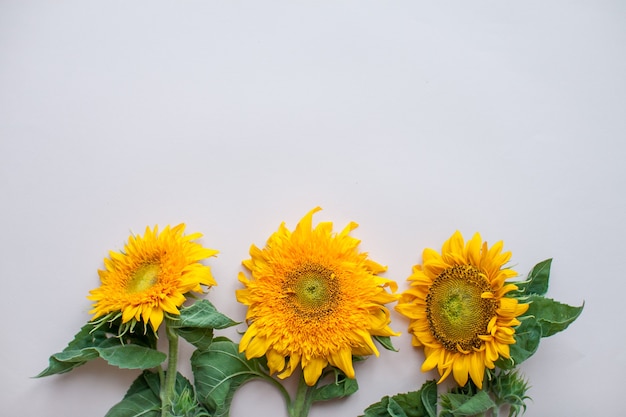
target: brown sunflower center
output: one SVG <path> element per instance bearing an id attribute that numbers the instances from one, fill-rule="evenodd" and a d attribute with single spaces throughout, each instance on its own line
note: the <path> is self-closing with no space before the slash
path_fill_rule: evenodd
<path id="1" fill-rule="evenodd" d="M 149 263 L 141 266 L 131 275 L 127 283 L 126 288 L 129 293 L 135 293 L 142 292 L 148 289 L 158 282 L 158 277 L 160 272 L 160 268 L 159 264 Z"/>
<path id="2" fill-rule="evenodd" d="M 318 318 L 329 314 L 333 312 L 337 304 L 339 291 L 339 285 L 335 276 L 332 271 L 320 265 L 312 263 L 306 263 L 295 270 L 287 274 L 284 286 L 284 290 L 287 295 L 288 302 L 295 312 L 300 316 Z"/>
<path id="3" fill-rule="evenodd" d="M 481 346 L 482 342 L 478 336 L 486 334 L 489 321 L 496 315 L 497 301 L 492 298 L 481 298 L 482 293 L 492 291 L 489 283 L 484 275 L 477 269 L 469 265 L 459 265 L 444 270 L 434 281 L 426 298 L 428 323 L 433 336 L 447 349 L 451 351 L 467 351 Z"/>

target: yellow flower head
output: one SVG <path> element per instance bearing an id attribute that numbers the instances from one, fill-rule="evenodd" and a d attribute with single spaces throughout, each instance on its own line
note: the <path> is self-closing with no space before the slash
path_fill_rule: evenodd
<path id="1" fill-rule="evenodd" d="M 515 271 L 502 267 L 510 260 L 511 252 L 502 252 L 503 245 L 501 241 L 489 248 L 477 232 L 466 245 L 461 234 L 457 231 L 443 246 L 441 254 L 432 249 L 425 249 L 423 253 L 423 264 L 415 266 L 409 279 L 411 287 L 401 295 L 396 310 L 410 319 L 409 331 L 413 336 L 413 346 L 423 346 L 426 358 L 422 366 L 424 372 L 437 368 L 443 382 L 451 373 L 460 387 L 466 384 L 469 377 L 481 389 L 486 367 L 493 370 L 495 361 L 500 357 L 510 358 L 509 345 L 515 343 L 513 327 L 521 324 L 516 318 L 528 310 L 528 304 L 519 304 L 516 299 L 504 297 L 507 293 L 517 289 L 516 285 L 504 281 L 517 275 Z"/>
<path id="2" fill-rule="evenodd" d="M 398 298 L 385 290 L 388 286 L 394 293 L 398 287 L 395 282 L 376 275 L 387 269 L 369 259 L 366 254 L 358 251 L 359 240 L 348 235 L 358 225 L 352 222 L 338 234 L 332 232 L 332 222 L 323 222 L 312 228 L 312 215 L 322 209 L 318 207 L 306 214 L 292 233 L 282 224 L 268 240 L 265 248 L 260 249 L 252 245 L 250 251 L 251 258 L 242 263 L 251 273 L 251 279 L 241 272 L 238 279 L 247 287 L 236 292 L 238 301 L 248 306 L 246 318 L 249 326 L 240 343 L 240 351 L 245 352 L 248 359 L 266 355 L 271 373 L 280 372 L 279 378 L 287 378 L 301 364 L 306 383 L 311 387 L 315 384 L 328 364 L 341 369 L 350 379 L 355 377 L 351 355 L 379 355 L 371 336 L 398 336 L 390 327 L 389 311 L 384 305 Z"/>
<path id="3" fill-rule="evenodd" d="M 199 232 L 183 237 L 184 223 L 171 228 L 167 226 L 160 234 L 156 225 L 152 231 L 148 226 L 144 236 L 131 236 L 121 253 L 110 251 L 110 257 L 104 260 L 105 270 L 98 270 L 101 281 L 101 287 L 90 291 L 89 299 L 95 301 L 93 308 L 90 312 L 93 316 L 92 320 L 113 313 L 121 313 L 122 323 L 143 321 L 146 325 L 150 323 L 155 333 L 163 320 L 165 313 L 179 315 L 178 308 L 186 301 L 185 294 L 192 291 L 202 293 L 201 285 L 210 286 L 216 285 L 209 267 L 201 264 L 200 261 L 219 253 L 215 250 L 205 248 L 193 241 L 202 236 Z"/>

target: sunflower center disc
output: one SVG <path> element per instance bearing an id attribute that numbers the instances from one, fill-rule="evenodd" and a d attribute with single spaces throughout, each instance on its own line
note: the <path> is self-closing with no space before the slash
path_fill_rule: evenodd
<path id="1" fill-rule="evenodd" d="M 332 312 L 336 303 L 338 288 L 338 283 L 331 271 L 319 265 L 313 264 L 306 264 L 287 275 L 286 283 L 288 295 L 292 306 L 298 315 L 313 317 L 318 317 L 326 315 Z"/>
<path id="2" fill-rule="evenodd" d="M 133 274 L 128 282 L 127 287 L 127 291 L 130 293 L 135 293 L 144 291 L 148 289 L 154 285 L 158 281 L 158 277 L 160 269 L 159 265 L 155 264 L 147 264 L 138 268 Z"/>
<path id="3" fill-rule="evenodd" d="M 481 294 L 491 290 L 489 283 L 483 274 L 477 269 L 469 265 L 461 265 L 446 269 L 435 279 L 426 298 L 427 310 L 427 317 L 432 334 L 445 348 L 451 351 L 478 349 L 483 343 L 478 336 L 486 334 L 489 321 L 496 315 L 497 301 L 491 298 L 482 298 Z"/>

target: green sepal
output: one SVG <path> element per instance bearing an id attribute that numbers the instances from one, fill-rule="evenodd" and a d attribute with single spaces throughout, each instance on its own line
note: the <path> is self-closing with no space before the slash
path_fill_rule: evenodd
<path id="1" fill-rule="evenodd" d="M 516 343 L 509 345 L 510 353 L 510 359 L 501 357 L 494 363 L 498 368 L 508 370 L 513 368 L 532 356 L 537 351 L 542 335 L 542 330 L 541 326 L 535 317 L 524 317 L 520 319 L 521 324 L 516 327 L 514 336 Z"/>
<path id="2" fill-rule="evenodd" d="M 441 394 L 441 403 L 442 411 L 439 417 L 455 417 L 481 415 L 489 410 L 497 408 L 497 406 L 486 391 L 481 390 L 473 394 L 455 393 Z"/>
<path id="3" fill-rule="evenodd" d="M 195 351 L 191 358 L 191 363 L 198 399 L 209 411 L 213 417 L 224 417 L 228 416 L 233 397 L 237 389 L 245 383 L 253 379 L 272 379 L 265 372 L 266 365 L 263 358 L 247 360 L 244 353 L 239 353 L 237 344 L 224 337 L 216 337 L 207 349 Z"/>
<path id="4" fill-rule="evenodd" d="M 514 282 L 518 288 L 517 293 L 521 297 L 534 294 L 539 295 L 546 295 L 549 285 L 550 271 L 552 259 L 550 258 L 535 265 L 529 273 L 526 281 Z"/>
<path id="5" fill-rule="evenodd" d="M 398 352 L 398 351 L 393 345 L 390 336 L 373 336 L 374 339 L 382 346 L 387 350 Z"/>
<path id="6" fill-rule="evenodd" d="M 493 395 L 497 404 L 501 406 L 505 404 L 509 405 L 509 417 L 519 416 L 525 412 L 526 408 L 525 400 L 530 399 L 526 394 L 529 388 L 528 381 L 521 376 L 517 370 L 506 372 L 497 372 L 491 371 L 490 379 L 488 381 L 488 389 Z"/>
<path id="7" fill-rule="evenodd" d="M 436 417 L 437 413 L 437 386 L 435 380 L 425 382 L 419 390 L 395 395 L 391 397 L 387 396 L 383 397 L 380 402 L 370 405 L 364 412 L 363 417 Z"/>
<path id="8" fill-rule="evenodd" d="M 153 336 L 147 335 L 140 335 L 128 333 L 121 337 L 113 336 L 119 330 L 119 326 L 115 324 L 108 326 L 97 326 L 93 322 L 89 322 L 76 334 L 74 338 L 63 351 L 52 355 L 49 359 L 49 366 L 36 377 L 41 377 L 64 373 L 99 357 L 105 360 L 111 365 L 126 369 L 146 369 L 158 366 L 166 359 L 166 355 L 156 350 Z"/>
<path id="9" fill-rule="evenodd" d="M 355 393 L 358 389 L 358 384 L 356 379 L 352 379 L 347 377 L 344 372 L 337 368 L 331 367 L 334 374 L 334 378 L 333 382 L 318 387 L 317 385 L 313 393 L 313 402 L 324 401 L 346 397 Z"/>
<path id="10" fill-rule="evenodd" d="M 528 311 L 524 314 L 535 318 L 541 326 L 542 332 L 542 337 L 548 337 L 566 329 L 581 313 L 584 307 L 584 303 L 579 307 L 572 306 L 538 295 L 532 295 L 527 299 L 530 304 Z"/>

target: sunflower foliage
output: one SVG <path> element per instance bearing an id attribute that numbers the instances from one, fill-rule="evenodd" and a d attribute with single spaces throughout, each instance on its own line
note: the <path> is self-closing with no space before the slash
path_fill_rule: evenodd
<path id="1" fill-rule="evenodd" d="M 209 417 L 227 414 L 216 414 L 219 409 L 221 413 L 225 405 L 217 405 L 211 396 L 206 394 L 207 381 L 203 379 L 216 377 L 206 374 L 203 367 L 206 363 L 201 358 L 213 351 L 224 351 L 238 356 L 238 352 L 230 352 L 223 348 L 224 338 L 214 338 L 214 330 L 227 328 L 239 324 L 220 312 L 207 300 L 203 299 L 180 309 L 180 316 L 166 318 L 166 328 L 196 347 L 193 357 L 194 385 L 177 371 L 171 403 L 165 411 L 162 405 L 162 386 L 167 373 L 161 366 L 168 357 L 165 353 L 158 350 L 156 333 L 137 325 L 131 330 L 124 328 L 119 317 L 114 316 L 111 321 L 99 322 L 90 321 L 82 328 L 64 350 L 51 356 L 48 367 L 36 376 L 43 377 L 68 372 L 94 359 L 101 358 L 110 365 L 123 369 L 135 369 L 143 371 L 131 385 L 123 399 L 109 410 L 105 417 L 133 417 L 137 416 L 152 417 L 168 416 L 173 417 Z M 223 363 L 217 363 L 217 369 L 228 372 Z M 236 381 L 235 375 L 229 375 L 225 380 Z M 225 398 L 232 398 L 232 393 L 222 393 Z"/>
<path id="2" fill-rule="evenodd" d="M 102 286 L 88 296 L 95 302 L 91 318 L 61 352 L 50 355 L 48 366 L 36 377 L 45 377 L 67 373 L 97 358 L 121 369 L 137 370 L 139 374 L 121 400 L 108 411 L 105 417 L 229 417 L 234 396 L 243 385 L 252 381 L 264 381 L 280 391 L 290 417 L 306 417 L 314 403 L 345 398 L 358 390 L 354 364 L 379 353 L 377 346 L 396 352 L 390 337 L 400 335 L 390 328 L 389 303 L 398 302 L 396 309 L 413 320 L 408 330 L 414 334 L 414 346 L 425 346 L 427 359 L 422 370 L 439 369 L 441 380 L 428 381 L 415 391 L 385 397 L 365 410 L 362 417 L 441 417 L 496 416 L 503 411 L 514 417 L 524 414 L 530 385 L 517 368 L 537 351 L 541 339 L 565 330 L 581 313 L 585 304 L 575 307 L 548 298 L 551 258 L 536 265 L 525 280 L 503 284 L 517 273 L 505 267 L 511 252 L 502 252 L 501 242 L 489 249 L 477 233 L 466 245 L 458 231 L 443 247 L 441 256 L 431 250 L 424 251 L 425 264 L 414 268 L 412 288 L 402 296 L 396 297 L 397 283 L 378 275 L 387 269 L 358 250 L 359 240 L 348 235 L 358 226 L 352 222 L 339 233 L 332 233 L 332 223 L 322 222 L 313 228 L 312 217 L 319 207 L 306 214 L 292 233 L 282 224 L 263 249 L 252 246 L 249 260 L 242 262 L 250 274 L 239 273 L 239 279 L 246 288 L 236 291 L 236 300 L 248 306 L 247 329 L 237 343 L 214 332 L 240 324 L 218 311 L 211 302 L 193 295 L 215 284 L 209 267 L 199 262 L 218 253 L 194 242 L 201 234 L 183 235 L 184 224 L 159 230 L 147 228 L 144 236 L 132 236 L 123 250 L 105 259 L 105 270 L 99 271 Z M 178 372 L 178 349 L 181 339 L 195 348 L 190 358 L 192 380 Z M 437 384 L 452 374 L 457 385 L 440 394 Z M 298 386 L 291 392 L 281 380 L 299 374 Z M 430 334 L 438 324 L 438 337 Z M 459 332 L 465 339 L 454 339 Z M 157 343 L 163 335 L 166 343 Z"/>
<path id="3" fill-rule="evenodd" d="M 37 377 L 66 373 L 95 359 L 101 359 L 114 367 L 141 371 L 123 398 L 108 411 L 105 417 L 229 417 L 234 395 L 241 386 L 253 380 L 265 381 L 276 387 L 283 396 L 290 417 L 305 417 L 313 403 L 343 398 L 357 392 L 358 386 L 352 364 L 378 352 L 373 341 L 384 348 L 395 351 L 390 336 L 399 335 L 389 328 L 389 311 L 383 305 L 396 300 L 396 296 L 387 292 L 387 286 L 396 290 L 396 283 L 375 275 L 387 269 L 356 250 L 359 241 L 347 235 L 357 225 L 351 222 L 340 234 L 332 235 L 329 222 L 312 229 L 310 222 L 316 207 L 305 217 L 285 255 L 292 256 L 296 266 L 304 267 L 287 277 L 294 285 L 278 285 L 287 295 L 280 297 L 263 295 L 257 298 L 271 301 L 293 296 L 293 286 L 299 292 L 296 306 L 299 322 L 290 324 L 281 319 L 275 320 L 276 309 L 267 309 L 267 318 L 274 321 L 276 334 L 280 335 L 285 328 L 291 328 L 296 335 L 305 328 L 340 328 L 325 337 L 313 329 L 300 341 L 299 349 L 281 352 L 282 366 L 278 370 L 276 357 L 258 353 L 258 347 L 263 344 L 264 333 L 255 334 L 253 343 L 234 342 L 228 338 L 215 335 L 215 331 L 239 324 L 217 310 L 211 302 L 193 295 L 216 284 L 209 267 L 200 262 L 217 254 L 216 250 L 204 248 L 196 241 L 202 234 L 183 235 L 185 224 L 159 230 L 158 226 L 147 228 L 144 235 L 130 237 L 123 250 L 111 253 L 104 261 L 105 270 L 98 270 L 102 286 L 90 292 L 89 299 L 93 300 L 92 319 L 83 326 L 66 348 L 50 357 L 48 366 Z M 178 351 L 180 338 L 195 347 L 191 358 L 192 382 L 178 372 Z M 331 346 L 342 332 L 351 332 L 353 339 L 327 357 L 316 345 Z M 300 382 L 295 393 L 290 393 L 277 378 L 287 378 L 295 371 L 301 359 Z M 315 326 L 339 304 L 339 300 L 354 300 L 332 315 L 326 324 Z M 362 296 L 356 299 L 338 291 L 348 285 Z M 253 299 L 256 295 L 240 289 L 237 296 L 244 300 Z M 317 352 L 313 361 L 309 361 L 310 351 Z M 244 266 L 253 266 L 253 261 L 244 261 Z M 158 343 L 159 336 L 165 339 L 165 343 Z M 158 348 L 166 345 L 166 353 Z"/>
<path id="4" fill-rule="evenodd" d="M 529 303 L 528 311 L 520 318 L 520 324 L 515 327 L 515 343 L 510 346 L 510 358 L 499 358 L 495 363 L 495 369 L 485 369 L 485 383 L 481 389 L 470 379 L 465 386 L 456 386 L 438 395 L 436 381 L 427 381 L 419 390 L 392 396 L 385 396 L 379 402 L 369 406 L 361 417 L 455 417 L 478 416 L 497 416 L 502 412 L 508 412 L 508 417 L 518 417 L 526 411 L 526 400 L 531 399 L 527 394 L 530 387 L 529 382 L 520 374 L 518 366 L 533 355 L 537 350 L 541 339 L 565 330 L 582 312 L 584 304 L 578 307 L 565 304 L 546 297 L 548 289 L 552 259 L 547 259 L 534 266 L 524 281 L 515 282 L 517 289 L 509 295 L 517 299 L 522 303 Z"/>
<path id="5" fill-rule="evenodd" d="M 559 302 L 545 296 L 548 290 L 552 259 L 547 259 L 534 266 L 525 281 L 516 282 L 518 289 L 511 295 L 522 302 L 529 304 L 529 308 L 521 319 L 521 323 L 515 330 L 515 337 L 516 343 L 510 346 L 511 359 L 500 359 L 496 362 L 496 366 L 501 369 L 509 370 L 513 369 L 531 356 L 537 351 L 541 338 L 549 337 L 568 328 L 568 326 L 576 320 L 582 312 L 584 304 L 577 307 Z"/>

